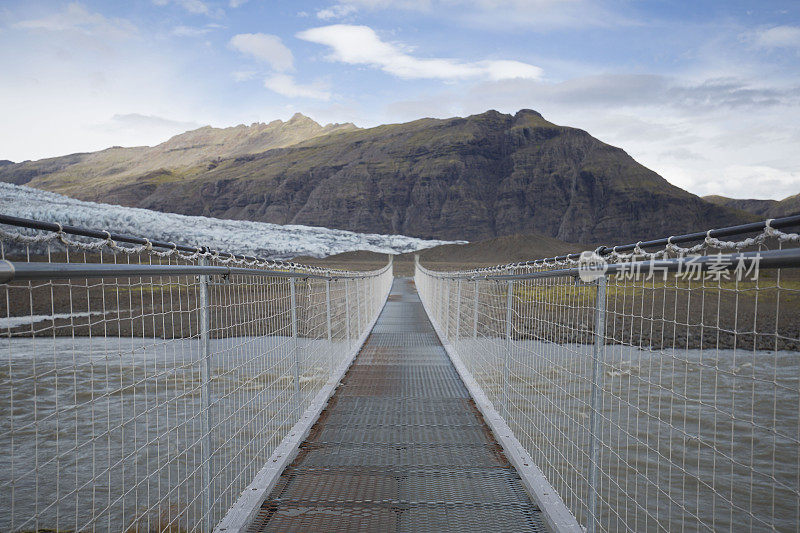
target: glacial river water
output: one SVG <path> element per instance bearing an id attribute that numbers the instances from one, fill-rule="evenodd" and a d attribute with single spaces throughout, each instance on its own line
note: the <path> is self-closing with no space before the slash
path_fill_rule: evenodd
<path id="1" fill-rule="evenodd" d="M 120 531 L 136 523 L 145 532 L 156 523 L 170 523 L 186 530 L 201 519 L 203 480 L 203 427 L 199 343 L 196 339 L 42 338 L 3 339 L 0 369 L 0 487 L 0 531 L 52 528 L 61 531 L 107 530 Z M 209 422 L 215 497 L 213 515 L 219 519 L 263 464 L 296 418 L 292 339 L 283 337 L 213 339 Z M 326 343 L 300 338 L 298 353 L 307 354 L 301 369 L 301 399 L 311 398 L 328 376 Z"/>
<path id="2" fill-rule="evenodd" d="M 123 530 L 137 521 L 170 522 L 186 529 L 199 520 L 202 499 L 200 370 L 196 340 L 60 339 L 3 339 L 0 383 L 0 531 L 48 528 L 63 530 Z M 715 529 L 797 531 L 800 516 L 800 353 L 691 350 L 663 353 L 609 345 L 602 370 L 600 499 L 605 508 L 600 523 L 609 530 L 656 531 L 687 531 Z M 546 345 L 521 340 L 516 346 L 508 396 L 512 412 L 511 426 L 569 504 L 585 520 L 587 443 L 590 347 Z M 215 340 L 211 417 L 216 488 L 233 485 L 253 475 L 285 431 L 293 412 L 289 338 Z M 309 361 L 302 379 L 309 392 L 325 380 L 325 361 Z M 475 377 L 498 399 L 497 368 L 475 368 Z M 215 500 L 215 516 L 220 516 L 233 501 L 229 495 Z M 322 354 L 320 347 L 308 346 L 308 352 Z"/>
<path id="3" fill-rule="evenodd" d="M 599 452 L 598 492 L 600 523 L 605 531 L 779 530 L 796 532 L 800 527 L 800 352 L 737 350 L 672 350 L 656 351 L 606 344 L 599 370 L 598 416 Z M 460 340 L 459 351 L 469 362 L 474 376 L 497 405 L 509 404 L 509 425 L 583 524 L 587 518 L 589 497 L 590 417 L 593 345 L 547 343 L 529 340 L 512 342 L 508 385 L 502 388 L 503 342 Z"/>

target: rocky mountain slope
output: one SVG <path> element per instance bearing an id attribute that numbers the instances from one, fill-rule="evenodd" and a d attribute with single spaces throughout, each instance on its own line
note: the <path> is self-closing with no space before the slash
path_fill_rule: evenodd
<path id="1" fill-rule="evenodd" d="M 800 193 L 783 199 L 779 201 L 773 200 L 745 199 L 735 199 L 717 195 L 713 195 L 702 197 L 707 201 L 717 205 L 741 210 L 756 215 L 761 218 L 775 218 L 792 215 L 800 213 Z"/>
<path id="2" fill-rule="evenodd" d="M 0 180 L 12 181 L 80 198 L 192 215 L 321 226 L 364 232 L 411 235 L 416 237 L 477 240 L 506 235 L 536 233 L 570 242 L 611 244 L 745 222 L 756 218 L 739 210 L 713 204 L 672 185 L 628 156 L 624 151 L 601 142 L 584 131 L 552 124 L 535 111 L 523 110 L 511 116 L 493 111 L 464 118 L 427 119 L 360 130 L 338 131 L 289 146 L 246 155 L 219 155 L 219 160 L 146 172 L 99 170 L 79 165 L 94 153 L 0 167 Z"/>
<path id="3" fill-rule="evenodd" d="M 221 129 L 208 126 L 177 135 L 154 147 L 114 147 L 94 153 L 83 153 L 9 165 L 11 161 L 0 161 L 3 174 L 2 181 L 18 184 L 27 184 L 42 177 L 46 177 L 81 187 L 90 183 L 108 186 L 127 181 L 162 179 L 166 176 L 180 175 L 181 169 L 197 166 L 213 169 L 220 159 L 264 152 L 271 149 L 285 147 L 320 136 L 345 131 L 351 131 L 359 129 L 351 123 L 321 125 L 298 112 L 288 121 L 275 120 L 269 123 L 255 123 L 249 126 L 241 125 Z M 86 195 L 75 194 L 75 198 L 88 199 Z"/>

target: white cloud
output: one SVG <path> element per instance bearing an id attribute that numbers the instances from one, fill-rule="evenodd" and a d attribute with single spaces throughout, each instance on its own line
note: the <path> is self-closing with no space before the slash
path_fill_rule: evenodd
<path id="1" fill-rule="evenodd" d="M 317 11 L 316 16 L 320 19 L 324 20 L 339 19 L 351 14 L 357 11 L 356 6 L 349 4 L 335 4 L 328 8 Z"/>
<path id="2" fill-rule="evenodd" d="M 230 39 L 230 45 L 237 50 L 258 60 L 267 63 L 274 69 L 278 71 L 285 71 L 293 69 L 293 53 L 282 42 L 280 38 L 274 35 L 259 33 L 254 34 L 239 34 Z"/>
<path id="3" fill-rule="evenodd" d="M 783 25 L 766 29 L 762 29 L 754 32 L 750 36 L 755 46 L 761 48 L 800 48 L 800 27 Z"/>
<path id="4" fill-rule="evenodd" d="M 707 183 L 706 187 L 708 191 L 733 190 L 738 191 L 739 197 L 755 195 L 762 198 L 778 197 L 775 199 L 780 199 L 800 193 L 800 172 L 781 169 L 764 165 L 734 165 L 723 167 L 719 173 L 717 181 Z M 753 184 L 758 184 L 755 188 Z"/>
<path id="5" fill-rule="evenodd" d="M 493 61 L 486 61 L 478 63 L 484 67 L 489 79 L 495 81 L 510 79 L 537 79 L 541 77 L 542 71 L 539 67 L 513 60 L 497 60 Z"/>
<path id="6" fill-rule="evenodd" d="M 237 8 L 244 4 L 248 2 L 248 0 L 230 0 L 228 5 L 232 8 Z"/>
<path id="7" fill-rule="evenodd" d="M 482 78 L 496 80 L 520 78 L 525 79 L 536 79 L 542 76 L 541 68 L 517 61 L 505 60 L 489 60 L 470 62 L 444 58 L 416 58 L 402 51 L 399 46 L 382 41 L 371 27 L 339 24 L 310 29 L 298 33 L 297 37 L 312 42 L 329 46 L 332 50 L 329 59 L 355 65 L 368 65 L 382 70 L 397 77 L 408 79 L 478 79 Z"/>
<path id="8" fill-rule="evenodd" d="M 199 27 L 192 27 L 181 25 L 174 27 L 171 33 L 176 36 L 189 37 L 193 37 L 205 35 L 213 30 L 213 28 L 207 26 L 198 28 Z"/>
<path id="9" fill-rule="evenodd" d="M 334 13 L 336 8 L 348 8 L 374 10 L 404 10 L 421 12 L 428 16 L 447 19 L 448 23 L 456 22 L 467 26 L 507 31 L 511 29 L 525 29 L 537 31 L 545 31 L 559 28 L 606 27 L 637 24 L 636 22 L 606 8 L 601 0 L 340 0 L 327 9 Z"/>
<path id="10" fill-rule="evenodd" d="M 224 15 L 224 10 L 217 8 L 213 8 L 207 3 L 202 0 L 153 0 L 153 3 L 158 6 L 166 6 L 171 1 L 190 13 L 200 15 L 204 15 L 212 17 L 218 17 Z"/>
<path id="11" fill-rule="evenodd" d="M 291 98 L 304 98 L 327 101 L 331 98 L 331 94 L 327 88 L 319 83 L 311 84 L 298 84 L 293 77 L 284 73 L 293 70 L 293 54 L 282 42 L 277 36 L 259 33 L 257 34 L 237 34 L 230 41 L 230 46 L 239 51 L 269 65 L 275 72 L 264 80 L 264 87 L 278 94 Z M 256 70 L 244 70 L 232 73 L 234 80 L 238 82 L 250 80 L 258 74 Z"/>
<path id="12" fill-rule="evenodd" d="M 428 11 L 432 6 L 434 0 L 344 0 L 340 3 L 357 6 L 370 9 L 381 9 L 390 8 L 411 10 Z"/>
<path id="13" fill-rule="evenodd" d="M 257 72 L 252 70 L 248 70 L 244 71 L 236 71 L 232 73 L 232 78 L 233 76 L 234 81 L 239 82 L 247 81 L 253 79 L 257 74 Z"/>
<path id="14" fill-rule="evenodd" d="M 72 31 L 91 36 L 99 36 L 117 38 L 126 38 L 136 33 L 136 27 L 125 19 L 117 18 L 108 18 L 101 14 L 88 11 L 86 7 L 76 2 L 67 5 L 66 9 L 58 13 L 37 19 L 30 19 L 17 22 L 13 26 L 20 29 L 56 32 Z"/>
<path id="15" fill-rule="evenodd" d="M 131 113 L 127 114 L 115 114 L 110 120 L 97 124 L 99 129 L 119 134 L 127 134 L 131 133 L 158 138 L 174 135 L 185 131 L 199 128 L 201 124 L 191 121 L 179 121 L 153 115 L 146 115 L 138 113 Z"/>
<path id="16" fill-rule="evenodd" d="M 796 107 L 800 106 L 800 91 L 795 84 L 783 88 L 763 83 L 758 80 L 751 81 L 730 77 L 700 79 L 695 81 L 668 76 L 649 74 L 606 74 L 579 77 L 556 83 L 525 79 L 506 80 L 501 83 L 485 82 L 474 87 L 472 93 L 482 95 L 477 98 L 485 102 L 488 95 L 491 101 L 503 103 L 509 100 L 516 101 L 522 96 L 530 102 L 554 104 L 584 109 L 606 108 L 625 109 L 654 106 L 664 106 L 697 114 L 718 110 L 730 113 L 734 109 L 758 111 L 763 108 L 783 105 Z"/>
<path id="17" fill-rule="evenodd" d="M 331 93 L 325 87 L 318 84 L 308 85 L 297 84 L 291 76 L 284 74 L 276 74 L 264 80 L 264 86 L 268 89 L 287 97 L 294 98 L 305 98 L 328 101 L 331 97 Z"/>
<path id="18" fill-rule="evenodd" d="M 208 15 L 211 14 L 211 10 L 208 5 L 204 2 L 200 0 L 179 0 L 178 4 L 191 13 Z"/>

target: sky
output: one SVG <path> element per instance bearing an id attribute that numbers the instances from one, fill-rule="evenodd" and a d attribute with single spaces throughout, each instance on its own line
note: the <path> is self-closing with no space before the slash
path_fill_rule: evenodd
<path id="1" fill-rule="evenodd" d="M 119 146 L 155 145 L 178 133 L 204 125 L 223 127 L 288 118 L 298 111 L 322 123 L 349 122 L 366 127 L 430 117 L 466 116 L 494 109 L 509 114 L 523 108 L 535 109 L 551 122 L 583 129 L 601 140 L 621 148 L 672 183 L 699 195 L 718 194 L 738 198 L 780 198 L 800 193 L 800 1 L 565 0 L 151 0 L 58 2 L 4 0 L 0 7 L 0 159 L 23 161 Z"/>

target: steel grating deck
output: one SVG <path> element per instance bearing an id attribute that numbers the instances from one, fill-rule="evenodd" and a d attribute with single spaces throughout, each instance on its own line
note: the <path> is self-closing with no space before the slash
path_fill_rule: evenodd
<path id="1" fill-rule="evenodd" d="M 503 454 L 442 347 L 410 279 L 395 279 L 387 304 L 357 358 L 300 449 L 293 463 L 283 472 L 277 484 L 262 505 L 248 532 L 383 532 L 450 531 L 462 533 L 475 531 L 506 532 L 546 531 L 539 511 L 526 493 L 518 475 Z"/>

